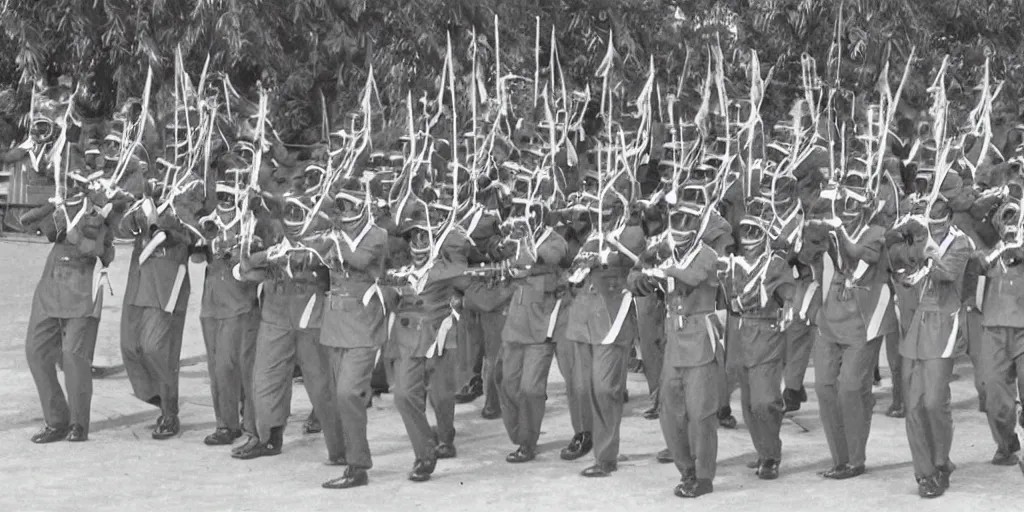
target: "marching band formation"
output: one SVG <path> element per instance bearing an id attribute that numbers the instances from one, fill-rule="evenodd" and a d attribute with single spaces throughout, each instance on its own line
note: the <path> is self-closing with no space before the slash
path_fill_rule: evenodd
<path id="1" fill-rule="evenodd" d="M 955 357 L 969 353 L 996 449 L 992 464 L 1017 465 L 1016 404 L 1024 355 L 1024 163 L 1018 119 L 992 113 L 999 88 L 985 77 L 976 108 L 960 120 L 946 97 L 946 67 L 935 71 L 931 106 L 907 109 L 882 72 L 875 99 L 852 98 L 822 85 L 814 60 L 805 56 L 803 89 L 788 118 L 768 127 L 759 114 L 766 86 L 755 54 L 748 64 L 749 96 L 725 84 L 721 50 L 710 50 L 707 76 L 694 93 L 663 93 L 653 73 L 637 96 L 628 98 L 611 82 L 611 47 L 600 94 L 568 90 L 554 54 L 549 74 L 534 76 L 534 110 L 512 112 L 509 83 L 496 66 L 496 95 L 488 93 L 484 80 L 456 81 L 449 57 L 435 98 L 407 99 L 399 130 L 382 128 L 372 70 L 359 107 L 341 127 L 324 125 L 321 145 L 285 146 L 274 132 L 265 91 L 256 102 L 237 94 L 226 77 L 205 71 L 195 86 L 179 62 L 173 89 L 131 100 L 113 119 L 94 123 L 77 115 L 70 83 L 36 90 L 31 125 L 32 163 L 56 179 L 55 198 L 22 217 L 54 242 L 33 300 L 26 352 L 46 421 L 32 442 L 85 441 L 89 436 L 92 359 L 115 238 L 134 239 L 120 316 L 121 353 L 135 396 L 161 410 L 151 436 L 164 440 L 179 434 L 178 365 L 190 291 L 189 261 L 206 263 L 200 315 L 217 424 L 206 445 L 233 445 L 231 457 L 246 459 L 281 454 L 296 363 L 315 412 L 306 428 L 323 431 L 330 465 L 347 466 L 326 488 L 366 486 L 372 463 L 366 419 L 376 368 L 382 367 L 413 448 L 412 481 L 428 481 L 439 459 L 456 457 L 455 403 L 468 393 L 458 391 L 456 345 L 472 343 L 484 362 L 477 386 L 485 397 L 484 417 L 502 419 L 512 446 L 507 462 L 524 464 L 536 457 L 552 360 L 556 358 L 567 387 L 574 436 L 560 458 L 595 457 L 582 476 L 601 477 L 616 472 L 630 349 L 638 342 L 656 406 L 645 415 L 659 419 L 667 448 L 657 457 L 678 467 L 677 497 L 697 497 L 714 491 L 719 426 L 736 427 L 728 399 L 736 384 L 757 460 L 750 465 L 759 479 L 777 479 L 784 453 L 779 433 L 784 414 L 808 399 L 802 382 L 811 356 L 822 425 L 833 460 L 823 477 L 843 480 L 864 474 L 873 407 L 872 387 L 883 342 L 893 375 L 893 404 L 886 414 L 904 418 L 920 496 L 939 497 L 951 485 L 953 432 L 949 386 Z M 67 396 L 57 380 L 58 366 L 65 372 Z M 737 383 L 727 382 L 726 365 L 736 369 Z M 475 58 L 473 77 L 484 76 Z"/>

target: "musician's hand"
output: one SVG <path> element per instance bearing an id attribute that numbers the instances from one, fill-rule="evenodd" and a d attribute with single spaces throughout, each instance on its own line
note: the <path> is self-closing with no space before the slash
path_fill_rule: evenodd
<path id="1" fill-rule="evenodd" d="M 654 277 L 649 275 L 645 275 L 636 280 L 635 286 L 638 296 L 647 296 L 655 294 L 659 288 L 659 281 Z"/>

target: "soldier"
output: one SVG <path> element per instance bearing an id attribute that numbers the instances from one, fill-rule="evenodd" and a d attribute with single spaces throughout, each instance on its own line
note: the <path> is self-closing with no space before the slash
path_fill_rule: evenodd
<path id="1" fill-rule="evenodd" d="M 874 371 L 883 337 L 898 328 L 885 278 L 887 273 L 883 258 L 885 228 L 871 224 L 874 209 L 872 200 L 856 190 L 833 191 L 841 195 L 836 206 L 842 219 L 830 218 L 822 223 L 831 227 L 829 248 L 826 254 L 823 304 L 817 318 L 818 332 L 813 350 L 815 366 L 815 385 L 820 404 L 820 414 L 832 456 L 833 466 L 822 475 L 826 478 L 845 479 L 862 475 L 865 470 L 865 448 L 870 431 L 871 413 L 875 400 L 871 392 Z"/>
<path id="2" fill-rule="evenodd" d="M 166 204 L 173 200 L 155 177 L 145 183 L 145 195 L 131 215 L 126 215 L 120 226 L 121 235 L 135 238 L 126 287 L 121 323 L 121 348 L 122 356 L 135 396 L 161 410 L 152 434 L 153 439 L 164 440 L 176 435 L 180 432 L 178 385 L 181 345 L 190 288 L 188 261 L 194 238 Z"/>
<path id="3" fill-rule="evenodd" d="M 209 241 L 200 252 L 193 255 L 193 261 L 207 263 L 203 290 L 200 320 L 207 351 L 211 390 L 217 427 L 215 431 L 204 439 L 204 443 L 211 446 L 231 444 L 245 432 L 255 436 L 256 431 L 252 384 L 256 340 L 259 318 L 256 282 L 242 280 L 235 272 L 241 256 L 238 236 L 242 219 L 238 209 L 240 191 L 225 181 L 216 182 L 214 191 L 217 204 L 215 210 L 200 220 Z M 240 422 L 240 405 L 245 414 L 244 425 Z"/>
<path id="4" fill-rule="evenodd" d="M 250 279 L 264 281 L 260 323 L 256 345 L 253 392 L 257 436 L 233 452 L 231 457 L 247 459 L 281 454 L 284 430 L 290 410 L 292 376 L 296 360 L 302 369 L 304 385 L 318 417 L 323 423 L 329 463 L 336 463 L 346 458 L 340 419 L 334 399 L 334 383 L 325 346 L 319 343 L 326 291 L 329 287 L 329 273 L 320 256 L 306 244 L 315 241 L 316 228 L 310 228 L 310 235 L 305 235 L 304 226 L 322 222 L 318 216 L 312 220 L 307 216 L 313 215 L 313 202 L 306 196 L 304 187 L 296 188 L 292 188 L 280 198 L 268 198 L 275 202 L 272 213 L 267 211 L 256 228 L 267 247 L 242 258 L 240 272 Z"/>
<path id="5" fill-rule="evenodd" d="M 669 216 L 670 239 L 645 251 L 638 266 L 628 275 L 628 288 L 641 296 L 649 295 L 661 288 L 665 293 L 667 313 L 665 324 L 666 347 L 662 383 L 660 387 L 661 410 L 659 416 L 663 433 L 671 456 L 683 478 L 674 491 L 678 497 L 695 498 L 713 491 L 718 444 L 717 435 L 723 328 L 721 320 L 715 313 L 718 288 L 717 268 L 718 254 L 701 240 L 701 204 L 680 202 Z"/>
<path id="6" fill-rule="evenodd" d="M 415 459 L 409 479 L 416 482 L 428 481 L 436 467 L 437 460 L 456 457 L 454 415 L 456 338 L 459 303 L 466 281 L 468 238 L 454 222 L 449 211 L 440 210 L 440 198 L 433 204 L 418 203 L 419 208 L 409 209 L 401 230 L 408 240 L 412 263 L 397 274 L 408 278 L 408 284 L 399 285 L 387 356 L 393 366 L 393 391 L 396 404 L 413 447 Z M 433 407 L 437 421 L 436 431 L 432 430 L 425 413 L 428 396 Z"/>
<path id="7" fill-rule="evenodd" d="M 26 343 L 26 357 L 38 391 L 44 415 L 45 427 L 30 439 L 35 443 L 49 443 L 66 439 L 73 442 L 87 441 L 89 432 L 92 391 L 91 366 L 102 307 L 103 286 L 107 268 L 114 258 L 113 233 L 108 224 L 113 206 L 106 194 L 99 192 L 88 193 L 73 186 L 68 200 L 57 209 L 53 202 L 27 212 L 21 219 L 24 226 L 38 222 L 41 230 L 53 245 L 44 267 L 43 274 L 34 294 Z M 68 393 L 66 398 L 57 377 L 57 366 L 63 369 Z M 97 260 L 103 266 L 95 270 Z"/>
<path id="8" fill-rule="evenodd" d="M 348 179 L 334 195 L 335 206 L 339 211 L 335 217 L 336 230 L 327 236 L 331 244 L 327 258 L 331 271 L 331 288 L 325 310 L 320 341 L 326 348 L 336 387 L 335 397 L 340 416 L 345 458 L 332 462 L 348 466 L 342 476 L 323 483 L 324 488 L 339 489 L 368 485 L 367 471 L 373 466 L 367 436 L 367 402 L 371 393 L 370 382 L 377 356 L 386 338 L 386 314 L 383 294 L 377 283 L 384 272 L 385 257 L 388 251 L 388 233 L 374 224 L 371 214 L 372 203 L 369 191 L 369 176 L 362 180 Z"/>
<path id="9" fill-rule="evenodd" d="M 895 247 L 897 254 L 892 255 L 897 274 L 917 290 L 919 299 L 908 331 L 900 342 L 907 413 L 906 425 L 920 497 L 929 498 L 941 496 L 949 486 L 949 477 L 956 467 L 949 459 L 953 431 L 949 385 L 952 375 L 954 358 L 964 353 L 964 347 L 956 342 L 963 275 L 972 247 L 970 239 L 951 224 L 951 210 L 943 195 L 930 206 L 927 219 L 928 225 L 923 233 L 912 233 L 910 240 Z"/>
<path id="10" fill-rule="evenodd" d="M 602 220 L 597 219 L 591 211 L 591 233 L 575 258 L 569 279 L 571 299 L 565 337 L 576 344 L 572 385 L 583 402 L 593 425 L 584 425 L 585 431 L 593 431 L 592 440 L 595 452 L 595 464 L 582 472 L 582 476 L 593 477 L 606 476 L 617 469 L 619 445 L 619 431 L 624 401 L 623 388 L 630 345 L 636 334 L 636 319 L 630 295 L 624 295 L 626 276 L 644 247 L 644 236 L 639 224 L 629 225 L 629 206 L 625 197 L 613 192 L 605 195 L 603 204 L 591 204 L 590 209 L 603 208 Z"/>
<path id="11" fill-rule="evenodd" d="M 784 404 L 779 386 L 782 379 L 785 339 L 782 332 L 790 321 L 785 315 L 787 311 L 791 313 L 794 288 L 792 273 L 785 260 L 769 248 L 768 224 L 761 216 L 748 215 L 740 221 L 740 246 L 736 256 L 730 258 L 724 282 L 732 303 L 732 310 L 740 314 L 736 338 L 729 339 L 731 353 L 741 366 L 740 377 L 742 412 L 758 456 L 757 476 L 764 480 L 777 479 L 781 455 L 780 434 Z M 770 205 L 763 213 L 771 214 Z M 748 206 L 748 211 L 754 211 L 753 206 Z"/>
<path id="12" fill-rule="evenodd" d="M 503 421 L 510 440 L 519 447 L 505 458 L 508 463 L 524 463 L 534 459 L 545 409 L 547 382 L 555 347 L 548 340 L 557 324 L 563 316 L 558 312 L 557 296 L 560 272 L 569 252 L 566 241 L 550 227 L 545 227 L 545 210 L 542 204 L 525 204 L 525 210 L 530 216 L 530 221 L 521 218 L 516 222 L 509 222 L 509 233 L 517 248 L 510 260 L 514 289 L 502 335 L 502 347 L 499 359 L 498 379 Z"/>
<path id="13" fill-rule="evenodd" d="M 991 251 L 978 250 L 973 259 L 983 272 L 979 279 L 978 305 L 983 313 L 984 334 L 980 348 L 973 357 L 978 361 L 985 391 L 985 407 L 988 421 L 997 449 L 991 461 L 993 465 L 1008 466 L 1019 462 L 1020 440 L 1015 432 L 1014 415 L 1016 409 L 1015 396 L 1024 396 L 1024 377 L 1020 373 L 1024 359 L 1024 343 L 1020 334 L 1024 328 L 1024 300 L 1024 281 L 1021 277 L 1024 272 L 1024 251 L 1021 247 L 1021 186 L 1017 177 L 1011 185 L 1009 196 L 996 208 L 991 222 L 1000 238 Z"/>

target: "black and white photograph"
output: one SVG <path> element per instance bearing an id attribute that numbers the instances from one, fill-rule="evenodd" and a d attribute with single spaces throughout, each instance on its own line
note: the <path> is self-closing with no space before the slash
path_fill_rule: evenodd
<path id="1" fill-rule="evenodd" d="M 530 511 L 697 510 L 741 512 L 1024 510 L 1024 92 L 1024 2 L 981 0 L 0 0 L 0 447 L 0 511 Z"/>

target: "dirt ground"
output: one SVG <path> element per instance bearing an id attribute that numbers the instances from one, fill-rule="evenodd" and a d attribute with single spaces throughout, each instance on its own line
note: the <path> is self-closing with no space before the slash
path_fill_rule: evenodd
<path id="1" fill-rule="evenodd" d="M 988 463 L 995 449 L 984 415 L 978 413 L 970 363 L 960 361 L 952 387 L 956 432 L 952 458 L 959 468 L 945 497 L 926 502 L 917 496 L 903 421 L 884 416 L 889 403 L 889 378 L 874 389 L 877 401 L 868 450 L 868 473 L 844 482 L 826 481 L 817 475 L 831 463 L 812 388 L 813 370 L 806 376 L 810 399 L 803 409 L 788 416 L 783 428 L 784 458 L 779 481 L 762 482 L 744 465 L 754 457 L 746 427 L 720 431 L 718 474 L 714 493 L 691 502 L 674 497 L 671 491 L 680 478 L 674 466 L 658 464 L 653 455 L 664 446 L 658 422 L 645 420 L 640 413 L 650 406 L 642 375 L 629 375 L 630 400 L 622 426 L 622 461 L 618 472 L 605 479 L 585 479 L 577 474 L 592 462 L 590 456 L 570 463 L 558 459 L 558 451 L 572 436 L 563 383 L 556 367 L 550 373 L 549 397 L 538 460 L 524 465 L 507 465 L 503 457 L 513 449 L 500 422 L 481 419 L 482 400 L 457 406 L 457 458 L 441 461 L 431 482 L 415 484 L 405 479 L 413 461 L 411 447 L 389 394 L 375 400 L 369 419 L 374 463 L 369 486 L 347 491 L 321 490 L 320 483 L 342 472 L 323 465 L 326 455 L 321 436 L 303 436 L 300 426 L 311 406 L 301 386 L 294 394 L 293 412 L 281 456 L 247 461 L 232 460 L 226 447 L 206 447 L 201 440 L 215 428 L 198 315 L 202 267 L 192 266 L 193 290 L 182 358 L 181 383 L 181 436 L 167 441 L 153 441 L 148 433 L 159 411 L 133 398 L 124 372 L 95 382 L 90 442 L 33 445 L 28 438 L 42 426 L 40 405 L 24 358 L 24 342 L 32 294 L 49 247 L 23 238 L 0 237 L 0 323 L 0 380 L 3 384 L 0 421 L 0 510 L 331 510 L 582 510 L 677 510 L 681 508 L 734 511 L 953 510 L 1024 511 L 1024 476 L 1018 467 L 996 467 Z M 116 296 L 107 298 L 96 354 L 97 365 L 119 365 L 118 321 L 129 247 L 120 247 L 111 275 Z M 738 393 L 732 403 L 738 412 Z"/>

